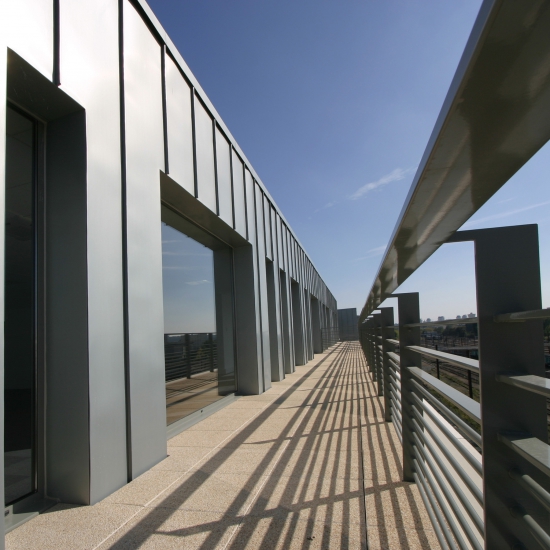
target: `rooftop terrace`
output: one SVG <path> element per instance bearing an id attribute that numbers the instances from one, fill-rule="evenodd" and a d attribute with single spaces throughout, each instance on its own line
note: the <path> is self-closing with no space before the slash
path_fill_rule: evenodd
<path id="1" fill-rule="evenodd" d="M 382 548 L 440 548 L 416 484 L 401 481 L 401 446 L 393 424 L 384 421 L 383 401 L 378 396 L 359 345 L 356 341 L 336 344 L 262 395 L 244 397 L 168 441 L 168 457 L 155 467 L 95 506 L 85 507 L 59 504 L 7 535 L 6 546 L 9 550 L 34 548 L 49 549 L 198 548 L 202 549 L 303 548 L 367 548 L 371 550 Z"/>

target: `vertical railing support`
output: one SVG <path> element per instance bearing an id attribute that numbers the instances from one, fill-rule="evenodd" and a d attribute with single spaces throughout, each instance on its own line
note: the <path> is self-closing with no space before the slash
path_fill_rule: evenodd
<path id="1" fill-rule="evenodd" d="M 407 367 L 421 367 L 421 356 L 417 353 L 409 350 L 408 346 L 420 346 L 420 327 L 405 327 L 406 324 L 420 323 L 419 293 L 405 293 L 391 295 L 398 298 L 400 357 L 401 397 L 402 432 L 403 446 L 403 481 L 414 481 L 413 474 L 414 470 L 413 461 L 414 457 L 413 438 L 413 424 L 412 395 L 413 391 L 412 376 Z"/>
<path id="2" fill-rule="evenodd" d="M 382 359 L 381 363 L 383 378 L 384 408 L 384 418 L 386 422 L 392 422 L 391 411 L 391 393 L 389 360 L 387 354 L 394 347 L 386 340 L 394 338 L 394 312 L 393 307 L 378 308 L 381 313 L 380 317 L 381 323 L 382 349 Z"/>
<path id="3" fill-rule="evenodd" d="M 208 335 L 209 343 L 209 360 L 210 372 L 214 372 L 214 358 L 213 337 L 213 333 L 209 333 Z"/>
<path id="4" fill-rule="evenodd" d="M 190 342 L 190 334 L 186 333 L 185 336 L 185 344 L 186 356 L 187 378 L 190 379 L 191 377 L 191 363 Z"/>
<path id="5" fill-rule="evenodd" d="M 384 385 L 382 361 L 382 353 L 380 349 L 382 341 L 381 342 L 382 323 L 381 319 L 382 315 L 379 313 L 373 314 L 374 328 L 374 359 L 377 387 L 377 396 L 383 396 L 384 392 Z"/>
<path id="6" fill-rule="evenodd" d="M 519 507 L 527 508 L 546 532 L 550 531 L 549 514 L 510 475 L 511 469 L 516 467 L 540 483 L 546 484 L 547 480 L 541 472 L 498 439 L 500 435 L 513 434 L 517 437 L 535 437 L 546 443 L 548 439 L 546 397 L 497 381 L 497 374 L 514 373 L 545 377 L 542 322 L 536 320 L 517 323 L 495 322 L 495 315 L 521 311 L 536 310 L 542 308 L 538 236 L 537 225 L 517 226 L 458 232 L 448 242 L 474 241 L 478 316 L 481 407 L 485 548 L 490 550 L 513 547 L 534 548 L 536 544 L 523 521 L 513 518 L 511 511 Z"/>
<path id="7" fill-rule="evenodd" d="M 373 321 L 372 316 L 367 319 L 367 326 L 366 330 L 367 338 L 367 353 L 368 369 L 371 373 L 374 379 L 375 374 L 374 373 L 374 366 L 373 343 Z"/>

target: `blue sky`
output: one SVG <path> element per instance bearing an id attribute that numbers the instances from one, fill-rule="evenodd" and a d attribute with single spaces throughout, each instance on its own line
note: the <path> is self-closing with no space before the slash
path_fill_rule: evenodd
<path id="1" fill-rule="evenodd" d="M 433 127 L 480 6 L 480 0 L 441 1 L 307 0 L 150 0 L 153 9 L 292 226 L 341 307 L 362 307 Z M 550 198 L 546 186 L 550 165 L 550 149 L 547 145 L 470 220 L 469 228 L 536 223 L 540 225 L 543 290 L 543 306 L 550 306 L 550 287 L 545 276 L 550 272 L 550 239 L 546 238 L 550 216 Z M 473 249 L 470 243 L 445 245 L 399 289 L 421 292 L 421 317 L 454 316 L 475 311 Z"/>

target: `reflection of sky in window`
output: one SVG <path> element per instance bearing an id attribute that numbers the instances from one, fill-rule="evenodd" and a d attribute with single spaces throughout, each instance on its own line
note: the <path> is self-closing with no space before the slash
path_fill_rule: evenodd
<path id="1" fill-rule="evenodd" d="M 216 332 L 215 315 L 213 257 L 213 252 L 199 243 L 162 222 L 163 283 L 164 315 L 164 333 L 189 333 Z"/>

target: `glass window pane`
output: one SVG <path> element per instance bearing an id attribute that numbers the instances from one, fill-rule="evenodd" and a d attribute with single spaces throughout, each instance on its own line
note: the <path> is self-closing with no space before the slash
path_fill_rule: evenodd
<path id="1" fill-rule="evenodd" d="M 162 206 L 163 290 L 167 424 L 171 424 L 235 391 L 233 335 L 233 319 L 231 266 L 232 260 L 231 249 L 169 209 Z"/>
<path id="2" fill-rule="evenodd" d="M 4 373 L 5 389 L 5 502 L 8 504 L 34 491 L 35 486 L 33 461 L 34 447 L 34 406 L 35 392 L 34 359 L 35 295 L 34 291 L 35 277 L 35 221 L 33 200 L 34 196 L 34 122 L 8 107 L 6 134 L 6 184 L 5 205 L 6 213 L 5 256 L 5 323 L 4 328 L 5 346 L 4 353 L 5 369 Z"/>

